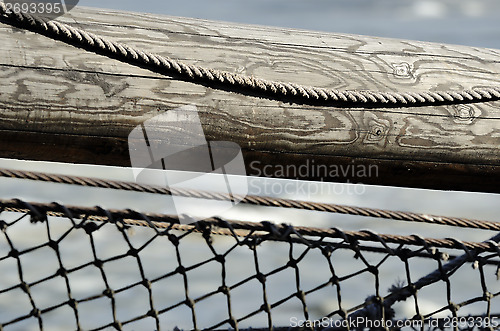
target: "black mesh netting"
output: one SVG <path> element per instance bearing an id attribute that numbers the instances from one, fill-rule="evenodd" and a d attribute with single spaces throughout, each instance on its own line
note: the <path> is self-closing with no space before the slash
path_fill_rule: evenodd
<path id="1" fill-rule="evenodd" d="M 325 231 L 274 224 L 234 222 L 214 219 L 187 225 L 174 224 L 175 218 L 154 218 L 130 211 L 113 212 L 97 208 L 85 210 L 57 205 L 35 205 L 16 200 L 0 202 L 0 330 L 92 330 L 115 329 L 139 330 L 208 329 L 275 329 L 301 327 L 305 329 L 361 329 L 368 327 L 395 330 L 427 329 L 442 330 L 497 329 L 500 322 L 498 269 L 499 255 L 496 243 L 492 241 L 477 248 L 457 241 L 433 245 L 418 236 L 411 245 L 399 239 L 388 240 L 374 234 L 362 237 L 336 229 Z"/>

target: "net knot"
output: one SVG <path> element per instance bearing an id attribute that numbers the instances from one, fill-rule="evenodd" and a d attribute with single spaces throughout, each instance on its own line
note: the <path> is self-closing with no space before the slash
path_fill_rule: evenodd
<path id="1" fill-rule="evenodd" d="M 260 273 L 256 274 L 256 277 L 259 282 L 263 284 L 266 282 L 266 276 L 263 274 L 259 272 Z"/>
<path id="2" fill-rule="evenodd" d="M 299 291 L 296 293 L 296 297 L 302 301 L 303 302 L 305 302 L 305 293 L 303 291 Z"/>
<path id="3" fill-rule="evenodd" d="M 114 294 L 114 291 L 110 288 L 108 288 L 103 291 L 103 295 L 104 295 L 109 298 L 111 298 L 109 299 L 113 298 Z"/>
<path id="4" fill-rule="evenodd" d="M 228 321 L 230 325 L 233 329 L 237 329 L 237 324 L 238 326 L 237 320 L 233 317 L 231 317 Z"/>
<path id="5" fill-rule="evenodd" d="M 189 307 L 192 309 L 194 308 L 195 304 L 195 303 L 191 298 L 187 298 L 189 299 L 186 299 L 184 303 Z"/>
<path id="6" fill-rule="evenodd" d="M 378 275 L 379 273 L 379 271 L 376 266 L 371 265 L 367 267 L 367 270 L 374 275 Z"/>
<path id="7" fill-rule="evenodd" d="M 74 299 L 69 299 L 67 303 L 71 308 L 76 309 L 78 305 L 78 302 Z"/>
<path id="8" fill-rule="evenodd" d="M 448 308 L 452 313 L 456 313 L 460 308 L 460 306 L 452 302 L 450 302 L 448 306 Z"/>
<path id="9" fill-rule="evenodd" d="M 158 317 L 158 311 L 154 309 L 152 309 L 148 311 L 146 315 L 151 317 L 156 318 Z"/>
<path id="10" fill-rule="evenodd" d="M 226 295 L 230 294 L 229 293 L 229 288 L 226 286 L 221 286 L 218 288 L 218 292 L 222 293 Z"/>
<path id="11" fill-rule="evenodd" d="M 263 239 L 260 237 L 251 237 L 249 236 L 244 239 L 246 240 L 241 241 L 240 245 L 246 245 L 251 249 L 253 250 L 262 243 Z"/>
<path id="12" fill-rule="evenodd" d="M 23 282 L 20 283 L 20 288 L 21 288 L 23 292 L 28 293 L 29 293 L 29 287 L 27 283 L 23 281 Z"/>
<path id="13" fill-rule="evenodd" d="M 56 241 L 52 240 L 51 239 L 48 243 L 48 246 L 54 250 L 56 250 L 57 252 L 58 247 L 58 243 Z"/>
<path id="14" fill-rule="evenodd" d="M 178 266 L 175 270 L 175 272 L 183 275 L 186 273 L 186 270 L 184 266 Z"/>
<path id="15" fill-rule="evenodd" d="M 92 222 L 86 222 L 88 223 L 81 224 L 76 227 L 84 229 L 85 232 L 90 235 L 93 232 L 99 229 L 99 227 L 96 223 Z"/>
<path id="16" fill-rule="evenodd" d="M 396 255 L 404 262 L 404 261 L 408 261 L 409 258 L 412 257 L 412 251 L 406 248 L 403 248 L 396 251 Z"/>
<path id="17" fill-rule="evenodd" d="M 103 261 L 99 259 L 95 259 L 97 260 L 94 260 L 93 264 L 98 268 L 101 269 L 103 266 Z"/>
<path id="18" fill-rule="evenodd" d="M 12 257 L 17 259 L 19 256 L 20 255 L 18 250 L 14 249 L 13 249 L 9 252 L 8 256 Z"/>
<path id="19" fill-rule="evenodd" d="M 265 312 L 269 314 L 271 310 L 271 308 L 269 304 L 268 303 L 264 303 L 266 304 L 261 305 L 260 310 Z"/>
<path id="20" fill-rule="evenodd" d="M 138 257 L 139 251 L 135 248 L 130 248 L 127 253 L 127 255 L 135 257 Z"/>
<path id="21" fill-rule="evenodd" d="M 114 321 L 113 326 L 116 330 L 123 330 L 122 323 L 119 321 Z"/>
<path id="22" fill-rule="evenodd" d="M 277 238 L 283 240 L 283 239 L 287 239 L 294 230 L 293 226 L 286 224 L 277 225 L 271 222 L 267 221 L 260 222 L 264 227 L 267 232 L 269 232 L 272 237 Z"/>
<path id="23" fill-rule="evenodd" d="M 225 257 L 226 256 L 222 255 L 219 254 L 215 256 L 215 260 L 220 263 L 223 264 L 225 263 Z"/>
<path id="24" fill-rule="evenodd" d="M 14 199 L 17 203 L 29 210 L 30 219 L 31 223 L 42 223 L 47 221 L 47 217 L 45 213 L 42 214 L 39 210 L 29 203 L 18 199 Z"/>
<path id="25" fill-rule="evenodd" d="M 209 243 L 213 242 L 211 237 L 213 224 L 209 222 L 202 220 L 195 223 L 195 225 L 196 229 L 201 232 L 204 239 Z"/>
<path id="26" fill-rule="evenodd" d="M 287 264 L 287 266 L 293 268 L 297 268 L 297 265 L 298 261 L 292 258 L 292 259 L 289 260 Z"/>
<path id="27" fill-rule="evenodd" d="M 493 293 L 489 292 L 490 291 L 485 291 L 483 294 L 483 298 L 488 302 L 493 298 L 494 298 L 494 297 Z"/>
<path id="28" fill-rule="evenodd" d="M 145 278 L 142 282 L 142 284 L 146 289 L 151 290 L 152 286 L 152 284 L 150 280 L 146 279 Z"/>
<path id="29" fill-rule="evenodd" d="M 379 296 L 373 295 L 366 298 L 365 302 L 365 306 L 363 310 L 367 319 L 375 321 L 386 320 L 390 320 L 394 317 L 395 313 L 393 309 L 389 306 L 388 308 L 384 303 L 384 299 Z"/>
<path id="30" fill-rule="evenodd" d="M 322 247 L 320 246 L 321 251 L 323 255 L 327 258 L 330 258 L 334 249 L 332 246 L 328 246 Z"/>
<path id="31" fill-rule="evenodd" d="M 41 313 L 40 309 L 36 308 L 34 308 L 30 313 L 31 316 L 35 317 L 40 318 L 41 314 Z"/>
<path id="32" fill-rule="evenodd" d="M 335 276 L 332 276 L 329 280 L 329 282 L 333 285 L 339 285 L 339 279 L 338 277 L 334 275 Z"/>
<path id="33" fill-rule="evenodd" d="M 61 267 L 61 268 L 58 269 L 56 273 L 56 275 L 63 277 L 66 277 L 67 275 L 67 271 L 66 269 Z"/>
<path id="34" fill-rule="evenodd" d="M 179 245 L 179 241 L 178 237 L 172 234 L 168 234 L 168 238 L 171 243 L 176 247 Z"/>

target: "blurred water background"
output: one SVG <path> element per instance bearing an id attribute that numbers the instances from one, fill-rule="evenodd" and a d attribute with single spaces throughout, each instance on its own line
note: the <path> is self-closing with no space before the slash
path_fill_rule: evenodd
<path id="1" fill-rule="evenodd" d="M 314 30 L 330 32 L 349 33 L 376 36 L 460 44 L 493 48 L 500 48 L 500 22 L 498 18 L 500 11 L 500 2 L 493 0 L 333 0 L 255 0 L 251 1 L 239 0 L 194 0 L 172 1 L 143 0 L 139 1 L 127 0 L 80 0 L 80 5 L 87 6 L 147 12 L 169 15 L 254 24 Z"/>
<path id="2" fill-rule="evenodd" d="M 177 1 L 81 0 L 80 5 L 255 24 L 450 43 L 500 49 L 500 2 L 495 0 L 421 0 L 316 0 L 312 1 L 282 0 L 189 0 Z M 357 185 L 323 183 L 307 184 L 315 191 L 304 192 L 303 187 L 294 181 L 297 192 L 280 193 L 278 188 L 271 195 L 368 207 L 392 209 L 451 216 L 458 216 L 497 221 L 500 213 L 500 195 L 464 192 L 450 192 Z M 379 233 L 410 234 L 417 233 L 425 237 L 453 237 L 470 241 L 480 241 L 490 238 L 490 232 L 455 229 L 451 232 L 446 227 L 404 223 L 290 210 L 239 206 L 221 216 L 229 218 L 259 221 L 266 220 L 302 225 L 325 227 L 337 227 L 347 230 L 369 229 Z M 143 194 L 77 188 L 56 184 L 45 184 L 0 178 L 0 199 L 20 198 L 28 201 L 49 202 L 55 201 L 67 204 L 136 209 L 140 211 L 169 212 L 169 198 Z M 20 161 L 0 159 L 0 167 L 126 180 L 133 180 L 132 172 L 128 169 Z M 374 287 L 372 278 L 359 277 L 344 286 L 342 291 L 348 307 L 361 303 Z M 219 266 L 199 272 L 193 272 L 190 277 L 193 287 L 191 294 L 195 297 L 220 284 L 220 279 L 206 277 L 211 272 L 220 276 Z M 477 274 L 468 274 L 472 269 L 468 267 L 456 280 L 454 295 L 456 300 L 478 295 Z M 30 307 L 21 296 L 8 299 L 0 295 L 0 322 L 29 311 Z M 33 280 L 39 279 L 43 272 L 58 268 L 49 253 L 26 256 L 25 267 L 32 271 Z M 446 290 L 443 284 L 439 284 L 420 295 L 425 312 L 446 304 Z M 158 247 L 148 257 L 152 274 L 158 274 L 173 261 L 172 248 Z M 301 267 L 304 273 L 301 279 L 306 290 L 316 284 L 320 266 L 324 263 L 320 256 L 311 256 Z M 236 295 L 236 311 L 248 311 L 259 303 L 262 295 L 249 285 Z M 141 303 L 141 295 L 132 291 L 120 299 L 121 316 L 135 316 L 147 304 L 147 300 Z M 73 284 L 77 297 L 88 295 L 99 282 L 99 276 L 89 272 L 74 276 Z M 66 249 L 68 263 L 86 262 L 90 259 L 88 243 L 75 239 Z M 40 238 L 38 230 L 28 224 L 11 234 L 22 247 L 34 246 Z M 235 282 L 251 274 L 246 259 L 252 259 L 248 251 L 236 254 L 230 277 Z M 189 327 L 191 318 L 188 309 L 180 309 L 161 318 L 167 331 L 175 326 Z M 293 291 L 294 274 L 283 274 L 271 281 L 275 298 L 284 297 Z M 100 234 L 100 252 L 105 255 L 112 255 L 124 248 L 111 230 Z M 161 294 L 157 301 L 172 302 L 182 300 L 182 290 L 177 279 L 157 289 Z M 116 280 L 116 287 L 136 279 L 138 270 L 123 264 L 108 270 Z M 286 261 L 288 247 L 278 245 L 274 247 L 263 247 L 265 266 Z M 65 294 L 65 290 L 55 283 L 37 289 L 36 300 L 41 305 Z M 334 306 L 332 292 L 315 298 L 310 304 L 313 317 L 319 317 Z M 402 277 L 401 264 L 393 263 L 382 271 L 383 291 Z M 87 318 L 83 323 L 84 328 L 90 328 L 106 319 L 98 314 L 110 304 L 106 303 L 86 308 Z M 199 310 L 200 319 L 208 324 L 226 314 L 224 309 L 216 309 L 217 303 Z M 8 269 L 5 263 L 0 263 L 0 288 L 19 281 L 15 268 Z M 300 315 L 301 308 L 298 304 L 278 311 L 274 320 L 277 325 L 288 325 L 291 314 Z M 268 179 L 252 179 L 249 193 L 258 193 L 265 183 L 279 187 L 292 182 Z M 71 321 L 53 314 L 49 330 L 65 330 L 75 328 Z M 202 259 L 205 253 L 202 243 L 194 241 L 184 249 L 192 259 Z M 37 330 L 36 323 L 32 320 L 5 330 Z M 264 326 L 266 320 L 261 316 L 242 325 Z M 154 327 L 145 321 L 126 328 L 148 330 Z M 346 266 L 358 263 L 348 254 L 338 260 Z M 150 236 L 144 229 L 138 229 L 135 237 L 138 242 Z M 415 271 L 415 279 L 433 270 L 435 263 L 430 268 Z M 398 313 L 411 317 L 412 307 L 402 307 Z M 470 312 L 481 312 L 486 308 L 484 303 L 471 308 Z M 492 312 L 500 312 L 500 303 L 497 299 Z M 6 243 L 0 238 L 0 250 L 7 249 Z M 496 282 L 492 292 L 500 291 L 500 285 Z M 220 238 L 221 245 L 227 244 L 227 239 Z"/>

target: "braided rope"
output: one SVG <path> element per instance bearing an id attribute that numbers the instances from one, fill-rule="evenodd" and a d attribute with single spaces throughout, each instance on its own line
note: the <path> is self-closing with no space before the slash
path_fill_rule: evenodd
<path id="1" fill-rule="evenodd" d="M 222 201 L 232 201 L 234 199 L 244 204 L 249 204 L 259 206 L 306 210 L 379 218 L 389 219 L 402 221 L 428 223 L 442 225 L 489 230 L 500 231 L 500 223 L 491 221 L 473 220 L 465 218 L 438 216 L 399 211 L 395 211 L 342 205 L 327 203 L 313 202 L 251 195 L 243 196 L 226 194 L 214 192 L 153 186 L 130 182 L 108 180 L 86 177 L 66 176 L 36 172 L 6 169 L 0 168 L 0 177 L 24 179 L 74 185 L 131 191 L 156 194 L 160 194 L 180 196 L 190 198 L 208 199 Z"/>
<path id="2" fill-rule="evenodd" d="M 53 39 L 63 41 L 84 49 L 108 56 L 129 64 L 143 66 L 157 73 L 172 75 L 180 79 L 216 88 L 252 95 L 256 94 L 274 99 L 289 99 L 299 103 L 328 104 L 334 104 L 340 106 L 351 106 L 365 104 L 374 105 L 409 106 L 416 106 L 435 103 L 444 103 L 448 104 L 459 103 L 491 101 L 500 99 L 500 87 L 492 86 L 459 91 L 380 92 L 365 90 L 339 90 L 300 85 L 299 84 L 271 81 L 244 75 L 188 64 L 113 41 L 109 39 L 57 21 L 47 21 L 42 18 L 24 13 L 8 12 L 4 2 L 0 2 L 0 21 L 10 25 L 42 34 Z"/>
<path id="3" fill-rule="evenodd" d="M 405 300 L 424 287 L 425 287 L 437 282 L 450 275 L 464 264 L 467 262 L 473 262 L 482 251 L 482 250 L 473 249 L 471 252 L 466 249 L 466 253 L 453 259 L 452 261 L 424 276 L 410 286 L 406 286 L 395 291 L 384 297 L 383 302 L 385 309 L 389 308 L 396 302 Z M 347 317 L 352 320 L 353 320 L 361 316 L 369 316 L 372 309 L 381 303 L 378 302 L 363 307 L 356 310 L 357 306 L 349 311 L 355 311 Z M 496 235 L 484 242 L 497 247 L 496 253 L 500 256 L 500 251 L 498 243 L 500 240 L 500 234 L 496 234 Z"/>
<path id="4" fill-rule="evenodd" d="M 49 204 L 43 203 L 27 202 L 20 200 L 0 200 L 0 212 L 19 212 L 29 214 L 34 222 L 45 222 L 47 216 L 55 217 L 84 218 L 91 221 L 108 222 L 115 222 L 119 221 L 129 225 L 149 227 L 156 230 L 173 228 L 178 230 L 185 231 L 196 229 L 200 231 L 209 227 L 212 233 L 219 234 L 231 234 L 241 236 L 247 235 L 234 230 L 257 231 L 270 234 L 274 240 L 289 240 L 292 235 L 299 236 L 306 236 L 343 239 L 347 243 L 357 245 L 357 241 L 380 242 L 390 253 L 391 249 L 387 244 L 401 244 L 419 246 L 428 246 L 453 249 L 473 249 L 485 252 L 499 252 L 498 243 L 492 241 L 480 242 L 474 242 L 462 241 L 451 238 L 446 239 L 424 238 L 417 235 L 408 236 L 384 234 L 377 234 L 371 231 L 347 231 L 336 228 L 327 229 L 289 225 L 285 224 L 278 225 L 266 221 L 258 223 L 245 221 L 225 220 L 218 218 L 211 218 L 189 224 L 179 224 L 178 216 L 152 213 L 142 213 L 132 210 L 126 210 L 104 209 L 100 207 L 62 206 L 56 203 Z"/>

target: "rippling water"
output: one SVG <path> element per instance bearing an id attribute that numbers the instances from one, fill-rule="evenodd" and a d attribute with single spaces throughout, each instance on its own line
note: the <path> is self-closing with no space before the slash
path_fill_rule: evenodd
<path id="1" fill-rule="evenodd" d="M 195 0 L 171 1 L 144 0 L 140 1 L 122 0 L 80 0 L 80 5 L 140 11 L 162 14 L 245 23 L 335 32 L 451 43 L 494 48 L 500 48 L 500 21 L 497 16 L 500 11 L 500 2 L 496 0 L 385 0 L 306 0 Z"/>

